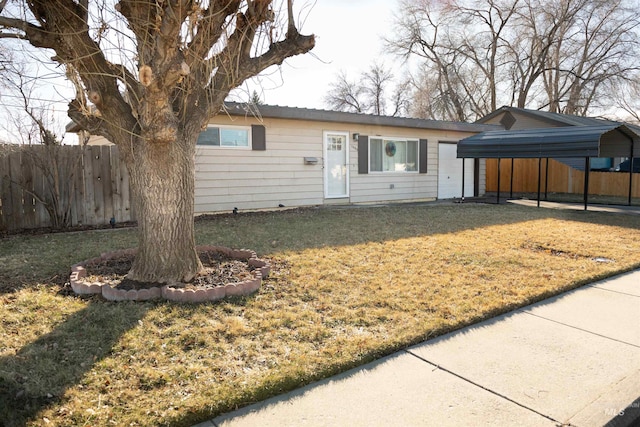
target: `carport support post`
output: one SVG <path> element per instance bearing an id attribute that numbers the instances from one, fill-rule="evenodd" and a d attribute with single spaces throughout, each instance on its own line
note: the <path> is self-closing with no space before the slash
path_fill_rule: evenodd
<path id="1" fill-rule="evenodd" d="M 501 173 L 500 168 L 500 163 L 501 159 L 499 157 L 497 160 L 497 203 L 499 206 L 500 202 L 500 183 L 501 185 L 500 178 Z"/>
<path id="2" fill-rule="evenodd" d="M 540 205 L 541 183 L 541 157 L 539 157 L 538 160 L 538 177 L 537 196 L 537 206 L 539 209 Z"/>
<path id="3" fill-rule="evenodd" d="M 584 208 L 585 212 L 587 210 L 588 200 L 588 189 L 589 185 L 590 167 L 590 157 L 586 157 L 585 160 L 585 170 L 584 191 Z"/>
<path id="4" fill-rule="evenodd" d="M 547 156 L 545 164 L 545 201 L 548 200 L 548 181 L 549 163 L 549 159 Z"/>
<path id="5" fill-rule="evenodd" d="M 464 198 L 465 196 L 464 192 L 465 188 L 465 159 L 463 156 L 462 161 L 462 186 L 461 199 L 461 203 L 464 202 Z"/>
<path id="6" fill-rule="evenodd" d="M 634 148 L 634 143 L 633 139 L 631 139 L 631 143 L 630 160 L 629 182 L 628 204 L 630 206 L 631 206 L 632 198 L 632 190 L 633 178 Z"/>
<path id="7" fill-rule="evenodd" d="M 511 167 L 510 186 L 510 198 L 513 199 L 513 185 L 514 167 L 514 158 L 511 158 Z"/>

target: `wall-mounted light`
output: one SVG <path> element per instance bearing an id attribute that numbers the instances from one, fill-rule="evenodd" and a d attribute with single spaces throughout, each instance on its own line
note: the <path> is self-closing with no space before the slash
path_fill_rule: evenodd
<path id="1" fill-rule="evenodd" d="M 360 137 L 359 133 L 353 133 L 352 138 L 353 136 L 353 141 L 357 142 L 359 139 L 359 135 Z"/>

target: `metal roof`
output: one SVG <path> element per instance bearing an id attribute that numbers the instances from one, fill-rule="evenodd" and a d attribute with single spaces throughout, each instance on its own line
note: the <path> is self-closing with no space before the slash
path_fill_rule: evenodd
<path id="1" fill-rule="evenodd" d="M 633 153 L 640 152 L 640 133 L 631 129 L 629 126 L 617 123 L 595 125 L 559 127 L 551 128 L 540 128 L 512 131 L 487 131 L 458 141 L 457 158 L 543 158 L 590 157 L 599 157 L 604 145 L 606 145 L 607 156 L 629 156 L 631 147 L 635 148 Z"/>
<path id="2" fill-rule="evenodd" d="M 243 116 L 261 118 L 273 118 L 343 123 L 362 125 L 372 125 L 419 129 L 442 130 L 468 132 L 474 133 L 497 129 L 502 129 L 502 126 L 485 124 L 421 119 L 345 112 L 293 107 L 270 105 L 260 105 L 232 102 L 225 102 L 220 114 L 226 114 L 234 116 Z M 72 121 L 66 125 L 66 132 L 78 132 L 82 129 Z"/>
<path id="3" fill-rule="evenodd" d="M 491 130 L 502 129 L 502 126 L 477 123 L 458 122 L 397 117 L 345 112 L 304 108 L 268 105 L 248 105 L 243 103 L 225 102 L 222 114 L 226 114 L 238 116 L 248 116 L 301 120 L 356 124 L 361 125 L 374 125 L 421 129 L 446 130 L 468 132 L 481 132 Z"/>

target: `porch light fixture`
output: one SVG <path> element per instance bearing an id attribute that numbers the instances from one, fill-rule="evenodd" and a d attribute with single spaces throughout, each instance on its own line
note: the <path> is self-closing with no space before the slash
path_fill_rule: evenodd
<path id="1" fill-rule="evenodd" d="M 353 141 L 357 142 L 359 138 L 360 134 L 359 136 L 359 133 L 353 133 L 352 137 L 353 139 Z"/>

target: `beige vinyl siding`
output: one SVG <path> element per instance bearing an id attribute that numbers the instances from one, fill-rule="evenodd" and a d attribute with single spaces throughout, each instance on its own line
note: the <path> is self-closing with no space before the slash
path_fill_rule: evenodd
<path id="1" fill-rule="evenodd" d="M 414 200 L 432 200 L 437 198 L 438 161 L 437 146 L 439 140 L 457 141 L 472 134 L 464 132 L 336 123 L 268 118 L 261 120 L 251 117 L 230 117 L 221 115 L 212 119 L 211 124 L 221 125 L 249 126 L 253 124 L 263 124 L 266 131 L 266 151 L 198 146 L 196 160 L 196 212 L 231 211 L 234 207 L 244 210 L 277 208 L 280 203 L 289 207 L 343 203 L 359 203 Z M 358 143 L 352 139 L 353 132 L 361 135 L 413 139 L 427 139 L 427 173 L 378 173 L 358 174 Z M 347 132 L 349 136 L 349 198 L 324 199 L 323 143 L 323 132 Z M 481 195 L 485 189 L 484 161 L 481 161 L 480 185 Z M 315 157 L 319 160 L 317 165 L 304 165 L 303 157 Z"/>
<path id="2" fill-rule="evenodd" d="M 265 119 L 261 123 L 257 118 L 229 117 L 221 115 L 212 119 L 211 124 L 224 125 L 247 126 L 260 123 L 266 127 L 266 151 L 197 146 L 196 155 L 196 178 L 195 209 L 197 213 L 216 211 L 230 211 L 235 207 L 241 210 L 276 208 L 281 204 L 289 207 L 322 204 L 323 200 L 322 156 L 322 133 L 316 129 L 312 129 L 297 121 L 287 120 Z M 315 157 L 319 160 L 317 165 L 304 165 L 303 157 Z"/>
<path id="3" fill-rule="evenodd" d="M 394 137 L 413 139 L 427 139 L 427 173 L 423 174 L 417 173 L 381 173 L 357 174 L 357 145 L 352 144 L 351 159 L 351 195 L 350 199 L 352 203 L 392 201 L 423 200 L 429 200 L 438 198 L 438 141 L 444 140 L 451 141 L 457 141 L 471 135 L 471 133 L 422 129 L 413 129 L 386 127 L 371 127 L 353 130 L 369 137 L 375 136 Z M 484 194 L 485 183 L 483 173 L 484 169 L 481 169 L 480 194 Z M 484 166 L 483 160 L 480 167 Z"/>
<path id="4" fill-rule="evenodd" d="M 435 200 L 438 196 L 438 141 L 457 141 L 481 131 L 456 124 L 448 125 L 426 121 L 422 125 L 411 119 L 363 116 L 361 123 L 358 115 L 318 110 L 308 110 L 308 120 L 304 109 L 292 109 L 296 115 L 281 117 L 267 107 L 265 117 L 258 118 L 235 108 L 230 115 L 222 113 L 212 118 L 208 124 L 215 126 L 250 127 L 255 124 L 264 126 L 266 150 L 241 147 L 197 146 L 195 164 L 195 213 L 230 212 L 236 207 L 240 210 L 273 209 L 282 205 L 289 207 L 334 204 L 422 200 Z M 427 140 L 427 173 L 411 172 L 382 172 L 358 173 L 358 142 L 352 138 L 355 133 L 366 136 L 405 140 Z M 325 198 L 324 138 L 327 133 L 348 134 L 348 197 Z M 486 186 L 485 161 L 481 159 L 479 188 L 482 195 Z M 110 143 L 103 138 L 92 135 L 90 144 Z M 304 157 L 317 158 L 317 164 L 304 164 Z M 431 122 L 436 129 L 423 128 L 418 126 L 430 126 Z M 448 127 L 457 130 L 443 130 Z"/>
<path id="5" fill-rule="evenodd" d="M 265 126 L 266 140 L 266 150 L 204 146 L 197 146 L 196 155 L 195 213 L 232 211 L 235 206 L 240 210 L 271 209 L 282 205 L 290 207 L 330 204 L 380 202 L 419 200 L 435 200 L 438 196 L 438 140 L 456 141 L 473 134 L 465 132 L 297 120 L 288 119 L 244 117 L 219 115 L 209 122 L 213 125 L 249 126 L 258 124 Z M 383 137 L 418 140 L 427 139 L 427 173 L 395 173 L 371 172 L 367 174 L 358 174 L 358 143 L 352 139 L 354 133 L 375 137 Z M 349 197 L 325 199 L 324 154 L 324 132 L 346 132 L 349 136 Z M 480 194 L 484 194 L 486 183 L 485 172 L 487 163 L 481 158 L 480 165 Z M 110 143 L 102 137 L 91 136 L 91 144 Z M 304 164 L 304 157 L 315 157 L 319 162 L 314 165 Z"/>
<path id="6" fill-rule="evenodd" d="M 434 135 L 425 130 L 393 128 L 370 128 L 359 130 L 359 133 L 372 137 L 376 136 L 413 139 L 427 139 L 427 173 L 421 174 L 417 172 L 405 173 L 398 173 L 370 172 L 366 174 L 358 174 L 357 159 L 357 145 L 352 143 L 350 156 L 352 160 L 350 165 L 351 179 L 351 202 L 356 203 L 435 199 L 437 195 L 437 142 Z"/>

